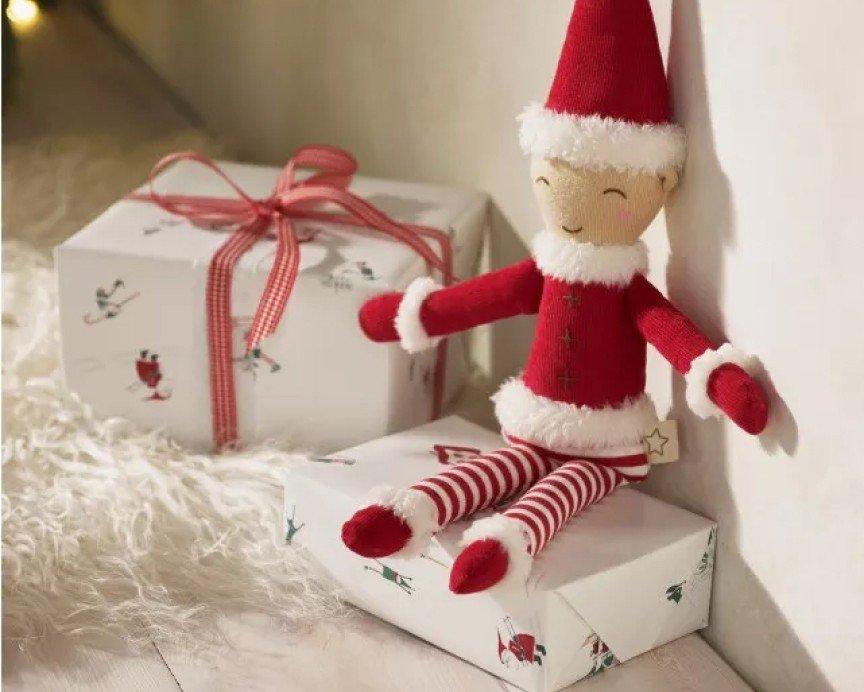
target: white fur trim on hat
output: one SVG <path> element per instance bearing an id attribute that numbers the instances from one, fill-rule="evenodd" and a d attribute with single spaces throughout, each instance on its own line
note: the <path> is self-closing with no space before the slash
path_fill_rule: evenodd
<path id="1" fill-rule="evenodd" d="M 674 123 L 654 124 L 641 124 L 597 115 L 582 116 L 556 112 L 535 101 L 517 117 L 521 124 L 519 136 L 521 147 L 525 153 L 541 157 L 562 159 L 577 167 L 613 168 L 658 173 L 669 167 L 682 168 L 686 150 L 686 138 L 683 128 Z"/>
<path id="2" fill-rule="evenodd" d="M 524 589 L 533 565 L 533 559 L 528 552 L 529 540 L 523 525 L 519 520 L 507 517 L 501 514 L 497 514 L 474 521 L 464 533 L 460 545 L 464 547 L 473 542 L 486 539 L 495 539 L 499 541 L 508 555 L 508 568 L 503 579 L 493 588 L 502 590 L 515 588 Z"/>
<path id="3" fill-rule="evenodd" d="M 504 383 L 492 398 L 498 420 L 505 434 L 536 444 L 549 450 L 564 454 L 581 455 L 597 457 L 620 456 L 644 453 L 642 439 L 646 430 L 658 420 L 652 400 L 645 394 L 627 400 L 617 407 L 591 408 L 554 400 L 537 394 L 530 390 L 521 379 L 513 378 Z"/>
<path id="4" fill-rule="evenodd" d="M 399 305 L 394 322 L 395 328 L 400 338 L 401 346 L 409 353 L 417 353 L 436 346 L 442 337 L 428 335 L 421 321 L 420 312 L 423 303 L 428 296 L 442 287 L 430 277 L 419 277 L 409 284 Z"/>
<path id="5" fill-rule="evenodd" d="M 571 283 L 598 283 L 610 286 L 627 286 L 636 273 L 645 274 L 648 265 L 647 248 L 641 240 L 631 245 L 598 245 L 582 242 L 574 242 L 548 229 L 543 229 L 534 236 L 532 243 L 532 254 L 536 265 L 543 275 Z"/>
<path id="6" fill-rule="evenodd" d="M 423 492 L 411 488 L 397 489 L 386 486 L 379 486 L 371 490 L 363 506 L 375 504 L 390 508 L 400 518 L 405 521 L 411 530 L 412 536 L 406 545 L 391 557 L 406 558 L 415 557 L 427 549 L 432 537 L 439 529 L 437 518 L 437 509 L 434 502 Z"/>
<path id="7" fill-rule="evenodd" d="M 729 343 L 725 343 L 716 350 L 709 349 L 693 360 L 688 371 L 685 376 L 686 386 L 686 397 L 688 404 L 692 411 L 702 418 L 721 417 L 724 412 L 708 397 L 708 383 L 711 373 L 718 367 L 728 362 L 737 365 L 750 375 L 754 374 L 756 359 L 735 348 Z"/>

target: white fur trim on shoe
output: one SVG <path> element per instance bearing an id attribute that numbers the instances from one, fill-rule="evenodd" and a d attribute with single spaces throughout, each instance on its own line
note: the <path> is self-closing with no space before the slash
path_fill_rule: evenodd
<path id="1" fill-rule="evenodd" d="M 498 540 L 504 548 L 508 556 L 508 568 L 502 580 L 492 588 L 503 589 L 524 588 L 533 566 L 533 558 L 528 554 L 529 540 L 522 523 L 515 519 L 509 518 L 500 513 L 473 522 L 469 528 L 464 532 L 460 545 L 464 547 L 475 541 L 492 538 Z"/>
<path id="2" fill-rule="evenodd" d="M 754 375 L 756 359 L 734 347 L 729 343 L 725 343 L 715 350 L 708 349 L 692 361 L 689 370 L 685 375 L 686 387 L 686 397 L 688 404 L 692 411 L 702 418 L 721 417 L 724 413 L 708 396 L 708 382 L 712 372 L 718 367 L 727 363 L 736 364 L 749 374 Z"/>
<path id="3" fill-rule="evenodd" d="M 613 168 L 658 173 L 670 167 L 682 168 L 686 152 L 686 137 L 682 127 L 674 123 L 654 124 L 641 124 L 597 115 L 583 116 L 555 112 L 536 102 L 529 105 L 518 117 L 520 124 L 519 140 L 524 153 L 546 158 L 562 159 L 577 167 Z"/>
<path id="4" fill-rule="evenodd" d="M 528 388 L 521 379 L 513 378 L 504 383 L 492 398 L 497 418 L 505 434 L 510 435 L 560 453 L 598 457 L 631 455 L 644 452 L 642 438 L 649 427 L 658 421 L 652 400 L 645 394 L 627 400 L 617 407 L 591 408 L 554 400 L 537 394 Z"/>
<path id="5" fill-rule="evenodd" d="M 644 274 L 648 268 L 647 248 L 641 240 L 631 245 L 598 245 L 582 242 L 574 242 L 548 229 L 543 229 L 534 236 L 532 243 L 532 255 L 539 270 L 543 275 L 570 283 L 598 283 L 609 286 L 627 286 L 635 274 Z"/>
<path id="6" fill-rule="evenodd" d="M 371 491 L 364 505 L 377 504 L 392 509 L 395 514 L 407 523 L 412 533 L 412 537 L 405 546 L 391 557 L 406 558 L 415 557 L 428 548 L 433 534 L 439 530 L 437 518 L 437 509 L 433 501 L 424 492 L 409 488 L 397 489 L 385 486 L 378 486 Z"/>
<path id="7" fill-rule="evenodd" d="M 398 308 L 394 323 L 396 331 L 399 336 L 402 347 L 409 353 L 417 353 L 436 346 L 442 337 L 428 335 L 423 326 L 420 316 L 420 311 L 423 303 L 428 296 L 442 287 L 430 277 L 419 277 L 411 282 L 405 291 Z"/>

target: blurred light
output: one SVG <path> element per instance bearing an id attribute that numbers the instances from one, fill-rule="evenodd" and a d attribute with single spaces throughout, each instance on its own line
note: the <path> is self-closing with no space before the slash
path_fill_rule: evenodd
<path id="1" fill-rule="evenodd" d="M 40 13 L 39 8 L 34 0 L 10 0 L 9 4 L 6 10 L 6 16 L 14 27 L 18 29 L 28 29 L 35 25 L 39 18 Z"/>

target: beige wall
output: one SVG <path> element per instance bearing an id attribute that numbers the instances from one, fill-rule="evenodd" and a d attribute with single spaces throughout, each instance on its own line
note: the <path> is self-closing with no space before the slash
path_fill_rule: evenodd
<path id="1" fill-rule="evenodd" d="M 713 621 L 705 636 L 754 686 L 769 690 L 860 689 L 864 667 L 864 510 L 864 462 L 852 442 L 864 419 L 864 338 L 861 271 L 864 225 L 860 220 L 864 49 L 859 36 L 864 6 L 852 0 L 809 3 L 784 0 L 654 0 L 663 42 L 672 30 L 671 65 L 677 109 L 692 139 L 685 180 L 667 216 L 668 240 L 661 223 L 648 234 L 654 257 L 654 276 L 712 336 L 727 338 L 759 354 L 777 391 L 772 431 L 757 441 L 726 424 L 700 422 L 685 410 L 681 381 L 655 359 L 649 376 L 660 407 L 671 405 L 682 426 L 685 461 L 654 471 L 649 490 L 721 521 Z M 259 0 L 237 1 L 104 0 L 105 10 L 119 28 L 215 131 L 233 141 L 241 157 L 278 163 L 299 143 L 327 141 L 354 150 L 365 173 L 473 185 L 491 192 L 497 206 L 491 261 L 497 266 L 517 258 L 539 221 L 526 180 L 527 164 L 517 149 L 514 116 L 526 102 L 545 95 L 570 7 L 570 0 Z M 492 380 L 518 369 L 530 334 L 530 319 L 494 330 Z"/>

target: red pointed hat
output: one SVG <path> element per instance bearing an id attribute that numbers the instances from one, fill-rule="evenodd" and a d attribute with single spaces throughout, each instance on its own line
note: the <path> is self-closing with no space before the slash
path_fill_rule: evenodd
<path id="1" fill-rule="evenodd" d="M 649 0 L 576 0 L 555 77 L 545 105 L 533 103 L 521 115 L 520 143 L 525 152 L 539 157 L 563 159 L 577 166 L 607 167 L 658 172 L 670 166 L 681 167 L 686 149 L 683 128 L 671 122 L 668 88 Z"/>

